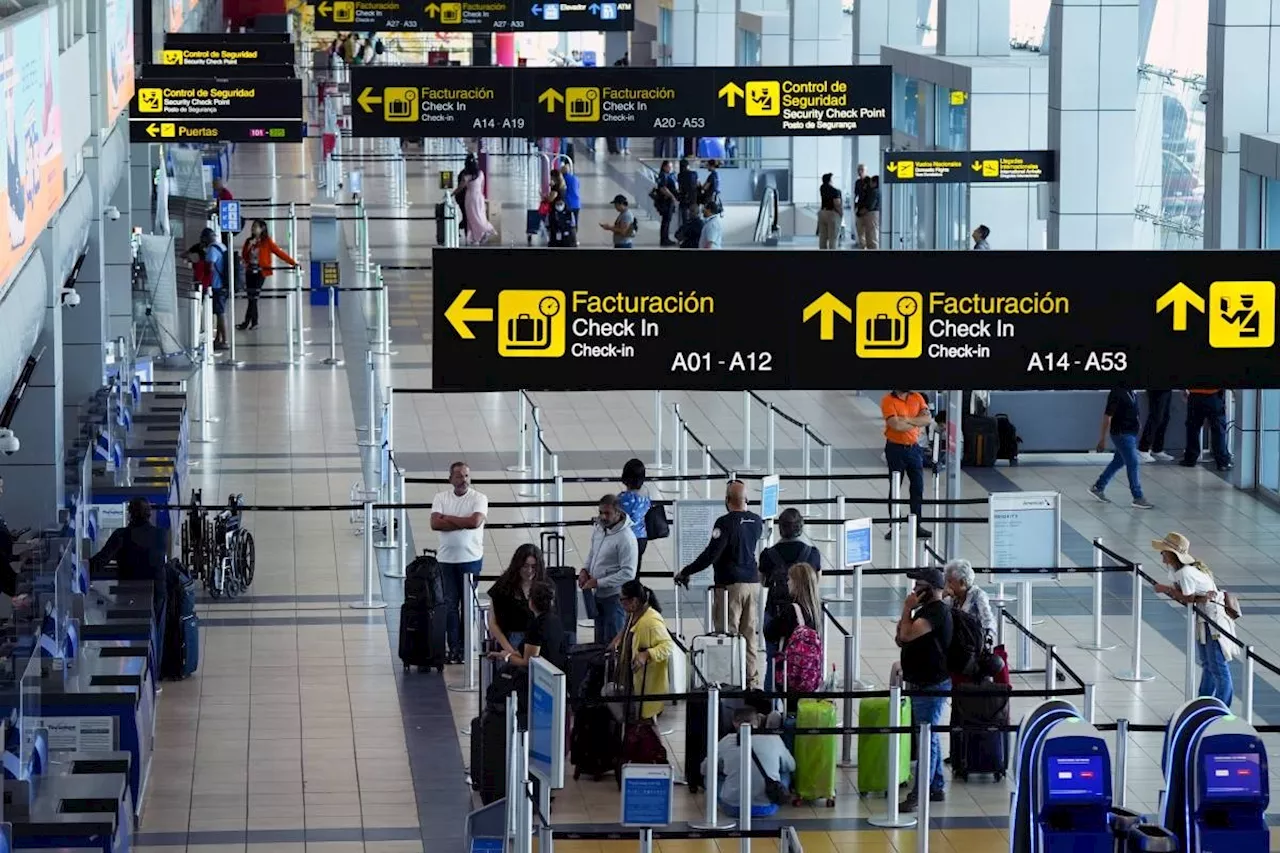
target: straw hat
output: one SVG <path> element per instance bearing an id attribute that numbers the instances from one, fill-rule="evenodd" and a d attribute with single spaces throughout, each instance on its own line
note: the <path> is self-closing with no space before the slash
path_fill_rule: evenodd
<path id="1" fill-rule="evenodd" d="M 1186 565 L 1194 563 L 1195 559 L 1190 553 L 1190 542 L 1182 533 L 1172 532 L 1160 540 L 1152 540 L 1152 547 L 1158 552 L 1167 552 L 1173 554 L 1181 564 Z"/>

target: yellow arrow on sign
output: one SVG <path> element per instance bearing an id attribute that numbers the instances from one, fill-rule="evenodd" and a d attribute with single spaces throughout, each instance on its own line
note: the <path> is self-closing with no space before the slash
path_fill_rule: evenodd
<path id="1" fill-rule="evenodd" d="M 445 317 L 462 339 L 471 340 L 475 339 L 475 335 L 467 325 L 469 323 L 492 322 L 494 318 L 494 311 L 489 308 L 472 308 L 468 307 L 469 300 L 475 295 L 476 289 L 463 289 L 445 312 Z"/>
<path id="2" fill-rule="evenodd" d="M 804 308 L 802 322 L 807 322 L 815 316 L 819 316 L 820 339 L 826 341 L 834 340 L 834 321 L 837 316 L 849 323 L 853 322 L 852 311 L 849 306 L 829 292 L 825 292 Z"/>
<path id="3" fill-rule="evenodd" d="M 1157 314 L 1162 313 L 1167 307 L 1173 306 L 1173 331 L 1186 331 L 1188 327 L 1188 313 L 1190 308 L 1200 313 L 1205 313 L 1205 300 L 1198 294 L 1184 283 L 1180 282 L 1158 298 L 1155 308 Z"/>
<path id="4" fill-rule="evenodd" d="M 381 104 L 384 99 L 380 96 L 372 95 L 373 87 L 365 87 L 356 100 L 365 112 L 369 113 L 373 112 L 372 105 Z"/>
<path id="5" fill-rule="evenodd" d="M 439 6 L 434 3 L 426 5 L 425 10 L 428 16 L 433 18 L 437 17 L 439 10 Z"/>
<path id="6" fill-rule="evenodd" d="M 328 17 L 332 9 L 330 2 L 321 2 L 317 8 L 318 12 L 323 16 Z"/>
<path id="7" fill-rule="evenodd" d="M 159 131 L 159 127 L 156 123 L 151 123 L 146 127 L 146 131 L 149 136 L 154 138 L 158 135 Z"/>
<path id="8" fill-rule="evenodd" d="M 539 104 L 545 103 L 547 107 L 547 112 L 552 113 L 556 110 L 557 102 L 564 103 L 564 96 L 556 90 L 549 88 L 542 93 L 537 100 Z"/>
<path id="9" fill-rule="evenodd" d="M 898 162 L 891 162 L 886 165 L 885 169 L 891 173 L 896 173 L 898 166 Z"/>
<path id="10" fill-rule="evenodd" d="M 971 165 L 972 170 L 976 172 L 981 171 L 982 167 L 982 161 L 974 161 Z"/>
<path id="11" fill-rule="evenodd" d="M 745 93 L 743 89 L 735 83 L 731 82 L 721 88 L 718 93 L 718 97 L 725 99 L 729 107 L 735 106 L 737 98 L 745 97 Z"/>

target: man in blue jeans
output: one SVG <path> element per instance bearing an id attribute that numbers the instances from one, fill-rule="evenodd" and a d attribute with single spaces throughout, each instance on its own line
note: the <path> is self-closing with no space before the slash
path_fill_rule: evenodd
<path id="1" fill-rule="evenodd" d="M 1131 506 L 1138 509 L 1151 509 L 1154 505 L 1145 499 L 1139 477 L 1140 458 L 1138 448 L 1141 423 L 1137 394 L 1132 389 L 1116 388 L 1109 393 L 1103 415 L 1097 452 L 1105 452 L 1108 434 L 1114 450 L 1113 458 L 1089 491 L 1094 498 L 1103 503 L 1112 502 L 1105 494 L 1105 488 L 1122 467 L 1126 469 L 1132 500 Z"/>
<path id="2" fill-rule="evenodd" d="M 626 618 L 619 599 L 622 585 L 635 578 L 638 570 L 638 544 L 629 519 L 621 507 L 616 495 L 610 494 L 602 497 L 599 503 L 599 514 L 592 532 L 591 544 L 584 567 L 579 574 L 578 582 L 581 589 L 594 598 L 594 638 L 596 643 L 609 643 L 624 629 Z"/>
<path id="3" fill-rule="evenodd" d="M 913 591 L 906 598 L 897 627 L 896 641 L 901 650 L 901 666 L 903 679 L 908 690 L 935 691 L 951 691 L 947 655 L 954 632 L 950 606 L 943 599 L 945 580 L 943 570 L 936 568 L 923 568 L 907 572 L 907 577 L 915 581 Z M 917 767 L 916 773 L 929 773 L 930 802 L 945 801 L 945 783 L 941 739 L 935 728 L 941 724 L 947 696 L 911 696 L 912 724 L 918 726 L 926 722 L 934 727 L 930 741 L 930 767 Z M 915 812 L 918 802 L 918 784 L 912 784 L 901 807 L 903 812 Z"/>
<path id="4" fill-rule="evenodd" d="M 464 650 L 464 634 L 462 630 L 462 594 L 472 594 L 474 579 L 481 572 L 484 537 L 484 526 L 488 509 L 488 497 L 471 487 L 469 468 L 465 462 L 452 463 L 449 472 L 450 488 L 438 493 L 431 502 L 430 528 L 439 533 L 437 556 L 441 569 L 446 603 L 448 611 L 446 625 L 447 663 L 462 664 L 466 655 L 475 650 Z"/>

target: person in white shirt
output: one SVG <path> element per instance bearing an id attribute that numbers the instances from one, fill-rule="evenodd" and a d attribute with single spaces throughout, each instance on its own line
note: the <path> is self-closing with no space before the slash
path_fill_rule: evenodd
<path id="1" fill-rule="evenodd" d="M 452 488 L 438 493 L 431 502 L 430 528 L 439 533 L 437 556 L 441 569 L 446 602 L 448 609 L 446 625 L 447 659 L 449 663 L 459 664 L 464 662 L 462 622 L 462 594 L 472 594 L 476 576 L 480 574 L 483 560 L 484 527 L 488 510 L 488 497 L 470 486 L 470 472 L 467 463 L 458 461 L 450 466 L 449 481 Z"/>
<path id="2" fill-rule="evenodd" d="M 706 249 L 721 249 L 723 238 L 723 217 L 718 208 L 717 204 L 713 202 L 703 204 L 704 221 L 699 243 L 699 248 Z"/>
<path id="3" fill-rule="evenodd" d="M 772 779 L 788 787 L 796 766 L 794 758 L 779 735 L 752 734 L 752 752 L 760 765 L 750 762 L 753 812 L 757 806 L 767 810 L 773 805 L 768 798 L 761 768 Z M 763 719 L 753 707 L 743 707 L 736 710 L 733 718 L 734 732 L 721 739 L 718 745 L 720 777 L 719 799 L 721 806 L 732 816 L 737 817 L 740 805 L 742 764 L 737 729 L 744 724 L 750 724 L 753 730 L 761 728 Z M 704 757 L 702 767 L 704 776 L 711 771 Z"/>
<path id="4" fill-rule="evenodd" d="M 1214 625 L 1197 619 L 1197 656 L 1202 668 L 1202 677 L 1198 691 L 1198 696 L 1218 698 L 1229 709 L 1233 698 L 1233 683 L 1229 662 L 1237 656 L 1237 646 L 1226 634 L 1236 635 L 1235 624 L 1224 606 L 1224 596 L 1217 586 L 1208 567 L 1191 555 L 1189 539 L 1174 531 L 1161 540 L 1153 540 L 1152 544 L 1170 573 L 1170 584 L 1155 584 L 1156 592 L 1168 596 L 1181 604 L 1197 606 Z"/>

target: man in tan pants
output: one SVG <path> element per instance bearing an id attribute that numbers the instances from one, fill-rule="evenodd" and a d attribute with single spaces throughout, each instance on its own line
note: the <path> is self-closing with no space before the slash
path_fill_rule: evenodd
<path id="1" fill-rule="evenodd" d="M 763 529 L 763 519 L 747 509 L 746 486 L 741 480 L 733 480 L 727 486 L 725 502 L 728 512 L 716 520 L 709 543 L 697 559 L 677 573 L 675 581 L 686 586 L 693 575 L 712 566 L 714 570 L 715 596 L 712 619 L 717 632 L 738 634 L 743 638 L 746 648 L 747 688 L 763 687 L 763 670 L 758 659 L 758 623 L 757 603 L 760 591 L 759 572 L 756 555 Z M 724 618 L 727 597 L 728 623 Z"/>

